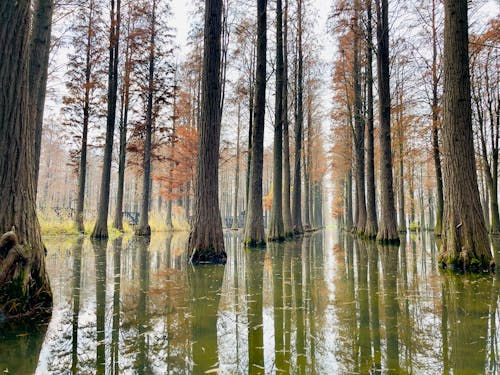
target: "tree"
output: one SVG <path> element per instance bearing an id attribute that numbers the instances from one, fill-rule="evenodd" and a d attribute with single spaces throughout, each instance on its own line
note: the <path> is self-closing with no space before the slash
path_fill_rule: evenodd
<path id="1" fill-rule="evenodd" d="M 296 234 L 303 234 L 301 202 L 301 167 L 300 163 L 301 157 L 303 122 L 303 61 L 302 38 L 302 0 L 298 0 L 298 26 L 297 35 L 298 51 L 297 62 L 298 66 L 297 77 L 297 115 L 295 123 L 295 132 L 294 177 L 292 205 L 292 218 L 293 232 Z"/>
<path id="2" fill-rule="evenodd" d="M 116 113 L 117 91 L 118 75 L 120 23 L 120 12 L 121 0 L 116 0 L 111 0 L 110 7 L 109 49 L 108 76 L 107 112 L 105 146 L 104 152 L 103 167 L 101 178 L 99 204 L 97 220 L 91 236 L 93 238 L 108 238 L 108 230 L 107 226 L 109 205 L 111 164 Z"/>
<path id="3" fill-rule="evenodd" d="M 276 9 L 276 83 L 275 106 L 274 140 L 273 157 L 273 199 L 270 222 L 268 232 L 268 240 L 283 240 L 285 236 L 283 220 L 282 197 L 283 175 L 282 170 L 283 148 L 282 124 L 283 108 L 283 46 L 282 23 L 282 4 L 281 0 L 277 0 Z"/>
<path id="4" fill-rule="evenodd" d="M 37 0 L 35 4 L 31 36 L 30 49 L 29 84 L 31 96 L 30 101 L 30 108 L 31 116 L 30 121 L 35 121 L 35 151 L 34 155 L 35 159 L 34 165 L 35 169 L 34 179 L 35 183 L 35 195 L 36 197 L 40 157 L 42 130 L 48 71 L 53 12 L 54 4 L 54 0 Z"/>
<path id="5" fill-rule="evenodd" d="M 194 206 L 192 224 L 188 244 L 188 258 L 190 263 L 226 263 L 227 256 L 225 251 L 218 197 L 218 175 L 221 113 L 220 109 L 221 93 L 220 71 L 221 53 L 221 34 L 222 0 L 205 0 L 205 13 L 203 66 L 200 121 L 199 128 L 199 149 L 196 172 Z"/>
<path id="6" fill-rule="evenodd" d="M 444 59 L 444 107 L 442 132 L 443 140 L 443 162 L 444 208 L 442 239 L 439 260 L 443 267 L 475 271 L 481 271 L 490 267 L 492 260 L 488 237 L 480 202 L 473 143 L 468 48 L 468 17 L 466 0 L 445 0 Z"/>
<path id="7" fill-rule="evenodd" d="M 288 108 L 288 0 L 285 0 L 285 4 L 283 24 L 283 87 L 282 91 L 283 103 L 282 107 L 283 113 L 282 118 L 283 130 L 283 209 L 283 219 L 285 235 L 289 236 L 293 235 L 292 218 L 290 200 L 290 188 L 291 184 L 290 173 L 290 146 L 289 131 Z"/>
<path id="8" fill-rule="evenodd" d="M 376 0 L 377 20 L 377 74 L 379 90 L 379 111 L 380 133 L 379 139 L 381 155 L 380 156 L 380 170 L 381 212 L 377 240 L 382 242 L 399 243 L 396 220 L 396 215 L 394 202 L 393 179 L 392 166 L 390 121 L 391 113 L 390 93 L 389 58 L 389 35 L 388 12 L 388 0 Z"/>
<path id="9" fill-rule="evenodd" d="M 4 1 L 0 2 L 0 60 L 2 64 L 0 71 L 0 151 L 0 230 L 5 231 L 13 229 L 0 237 L 0 314 L 7 316 L 21 315 L 36 312 L 50 312 L 52 304 L 52 294 L 48 277 L 45 267 L 45 248 L 42 241 L 35 203 L 34 158 L 34 140 L 35 126 L 30 120 L 29 109 L 29 43 L 30 21 L 30 0 L 20 0 L 14 4 Z"/>
<path id="10" fill-rule="evenodd" d="M 266 27 L 267 13 L 267 0 L 257 0 L 257 60 L 255 92 L 254 115 L 252 134 L 251 157 L 248 203 L 244 239 L 245 244 L 251 246 L 259 246 L 265 244 L 265 240 L 262 201 L 263 147 L 265 112 L 266 70 L 267 26 Z"/>
<path id="11" fill-rule="evenodd" d="M 373 112 L 374 108 L 373 101 L 373 71 L 372 67 L 373 63 L 372 24 L 372 0 L 366 0 L 367 21 L 366 32 L 367 43 L 366 44 L 366 77 L 367 93 L 366 104 L 367 108 L 366 129 L 366 212 L 367 210 L 366 225 L 364 231 L 364 235 L 368 238 L 375 238 L 378 230 L 376 207 L 375 173 L 374 160 L 374 117 Z"/>

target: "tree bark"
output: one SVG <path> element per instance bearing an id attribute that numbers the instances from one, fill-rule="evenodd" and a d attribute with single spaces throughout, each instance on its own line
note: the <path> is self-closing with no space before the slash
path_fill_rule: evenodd
<path id="1" fill-rule="evenodd" d="M 221 32 L 222 0 L 206 0 L 205 7 L 204 45 L 201 101 L 202 113 L 200 117 L 198 152 L 192 225 L 188 243 L 188 261 L 195 264 L 202 263 L 226 263 L 227 256 L 225 252 L 221 217 L 219 207 L 218 186 L 219 174 L 218 170 L 219 162 L 220 128 L 221 122 L 220 111 L 221 89 L 220 74 L 221 52 Z"/>
<path id="2" fill-rule="evenodd" d="M 237 127 L 237 133 L 236 156 L 235 176 L 234 189 L 234 200 L 233 213 L 232 230 L 238 230 L 238 207 L 239 189 L 240 167 L 240 141 L 241 119 L 241 104 L 242 103 L 238 102 Z"/>
<path id="3" fill-rule="evenodd" d="M 302 143 L 303 121 L 303 68 L 302 35 L 302 0 L 298 0 L 298 31 L 298 50 L 297 63 L 298 67 L 297 76 L 297 115 L 295 125 L 295 139 L 294 168 L 294 184 L 292 206 L 292 222 L 294 234 L 300 234 L 304 232 L 302 221 L 301 196 L 301 157 Z"/>
<path id="4" fill-rule="evenodd" d="M 118 68 L 119 56 L 118 58 L 119 46 L 120 24 L 120 10 L 121 0 L 117 0 L 115 8 L 115 0 L 111 0 L 109 48 L 108 83 L 108 91 L 107 98 L 108 102 L 107 109 L 107 117 L 103 167 L 101 178 L 99 205 L 97 220 L 91 236 L 93 238 L 108 238 L 108 227 L 107 229 L 110 189 L 110 180 L 112 156 L 114 131 L 115 127 L 117 92 Z"/>
<path id="5" fill-rule="evenodd" d="M 263 145 L 265 114 L 266 67 L 267 30 L 266 32 L 267 0 L 257 0 L 257 15 L 258 19 L 257 32 L 257 61 L 254 112 L 254 120 L 252 134 L 251 163 L 250 170 L 250 181 L 247 213 L 245 226 L 244 243 L 249 246 L 260 246 L 265 244 L 264 224 L 263 219 L 262 194 L 263 158 Z"/>
<path id="6" fill-rule="evenodd" d="M 380 134 L 379 138 L 381 155 L 380 154 L 381 206 L 381 212 L 377 240 L 382 242 L 395 243 L 399 243 L 396 220 L 396 214 L 394 200 L 391 146 L 391 127 L 390 123 L 391 107 L 390 99 L 389 48 L 388 0 L 377 0 L 377 39 L 378 43 L 377 63 L 379 90 L 379 100 Z"/>
<path id="7" fill-rule="evenodd" d="M 491 254 L 487 232 L 481 208 L 477 178 L 473 140 L 468 52 L 468 21 L 466 0 L 445 0 L 444 57 L 444 112 L 442 133 L 443 139 L 443 158 L 444 208 L 442 239 L 439 261 L 443 267 L 475 271 L 482 271 L 490 268 L 490 262 L 494 262 Z"/>
<path id="8" fill-rule="evenodd" d="M 29 61 L 30 1 L 20 0 L 14 4 L 10 2 L 0 2 L 0 85 L 0 162 L 0 230 L 5 231 L 13 229 L 0 237 L 0 314 L 7 317 L 23 315 L 31 313 L 50 313 L 52 305 L 52 294 L 48 277 L 45 267 L 45 248 L 42 241 L 35 203 L 34 159 L 35 125 L 30 121 L 29 82 Z"/>
<path id="9" fill-rule="evenodd" d="M 374 164 L 374 131 L 373 77 L 373 71 L 372 67 L 373 63 L 372 24 L 372 0 L 366 0 L 367 18 L 367 36 L 366 59 L 367 100 L 366 138 L 366 202 L 367 216 L 364 234 L 367 238 L 375 238 L 378 230 L 376 207 L 375 167 Z"/>
<path id="10" fill-rule="evenodd" d="M 285 236 L 283 217 L 282 196 L 283 178 L 282 168 L 283 150 L 282 143 L 283 139 L 282 132 L 283 96 L 283 48 L 282 25 L 282 0 L 277 0 L 276 7 L 276 83 L 275 106 L 274 140 L 273 157 L 273 198 L 270 222 L 267 236 L 269 241 L 279 241 L 284 240 Z"/>

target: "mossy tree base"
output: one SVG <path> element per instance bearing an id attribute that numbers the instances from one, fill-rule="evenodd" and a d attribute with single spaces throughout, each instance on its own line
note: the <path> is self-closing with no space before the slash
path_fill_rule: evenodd
<path id="1" fill-rule="evenodd" d="M 367 224 L 364 231 L 364 238 L 369 239 L 376 239 L 377 235 L 378 228 L 376 226 Z"/>
<path id="2" fill-rule="evenodd" d="M 45 249 L 36 252 L 27 245 L 19 244 L 18 237 L 14 231 L 9 231 L 0 238 L 0 315 L 10 318 L 20 317 L 33 314 L 42 315 L 50 315 L 52 307 L 52 294 L 48 278 L 40 259 L 38 259 L 37 254 L 45 254 Z"/>

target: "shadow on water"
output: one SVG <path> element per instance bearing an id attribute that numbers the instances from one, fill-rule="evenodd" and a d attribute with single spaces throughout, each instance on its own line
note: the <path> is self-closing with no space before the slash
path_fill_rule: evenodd
<path id="1" fill-rule="evenodd" d="M 0 370 L 24 374 L 94 373 L 101 374 L 201 374 L 205 373 L 250 374 L 294 373 L 299 374 L 478 374 L 497 374 L 499 370 L 499 275 L 451 275 L 436 268 L 437 247 L 433 237 L 425 233 L 408 235 L 398 247 L 379 246 L 375 242 L 358 240 L 341 232 L 323 231 L 282 243 L 269 243 L 266 249 L 246 250 L 241 246 L 241 233 L 227 232 L 225 236 L 228 263 L 224 266 L 189 267 L 185 254 L 187 234 L 155 235 L 149 240 L 123 237 L 105 242 L 91 242 L 86 239 L 52 239 L 47 264 L 54 292 L 54 313 L 50 324 L 0 327 Z M 492 239 L 496 260 L 500 265 L 500 241 Z"/>

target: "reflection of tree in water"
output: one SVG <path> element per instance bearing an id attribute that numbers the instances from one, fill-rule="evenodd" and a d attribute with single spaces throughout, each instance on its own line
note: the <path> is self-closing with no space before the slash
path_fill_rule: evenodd
<path id="1" fill-rule="evenodd" d="M 368 280 L 368 257 L 366 245 L 363 241 L 357 241 L 356 252 L 357 262 L 358 294 L 359 328 L 359 369 L 361 373 L 367 373 L 371 366 L 370 320 L 369 307 Z"/>
<path id="2" fill-rule="evenodd" d="M 71 367 L 73 375 L 78 373 L 78 330 L 80 307 L 81 278 L 82 249 L 84 238 L 82 235 L 78 239 L 73 249 L 73 269 L 72 292 L 73 305 L 72 326 L 72 362 Z"/>
<path id="3" fill-rule="evenodd" d="M 96 338 L 97 342 L 96 355 L 96 374 L 105 374 L 106 357 L 105 359 L 105 323 L 106 301 L 106 258 L 107 240 L 92 240 L 92 245 L 94 250 L 95 256 L 96 297 Z"/>
<path id="4" fill-rule="evenodd" d="M 114 271 L 113 290 L 112 336 L 111 351 L 111 374 L 120 374 L 119 361 L 119 342 L 120 320 L 120 300 L 121 278 L 121 259 L 123 238 L 120 236 L 113 241 L 113 267 Z"/>
<path id="5" fill-rule="evenodd" d="M 370 335 L 373 355 L 372 362 L 372 367 L 375 372 L 380 371 L 381 367 L 381 341 L 380 334 L 379 301 L 379 255 L 378 250 L 374 242 L 367 242 L 367 248 L 369 267 L 369 287 L 370 321 Z"/>

